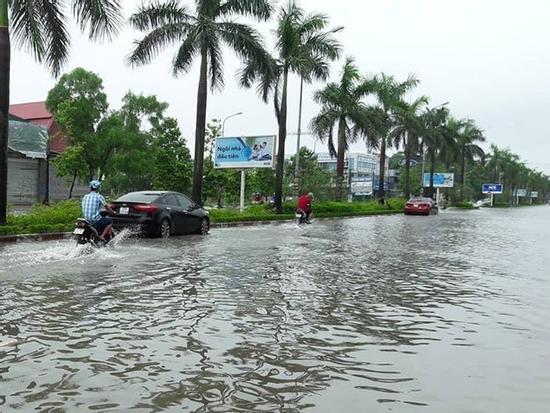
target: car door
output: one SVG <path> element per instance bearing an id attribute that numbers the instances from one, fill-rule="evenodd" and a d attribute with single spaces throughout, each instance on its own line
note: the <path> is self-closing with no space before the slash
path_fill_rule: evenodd
<path id="1" fill-rule="evenodd" d="M 166 208 L 171 218 L 172 222 L 173 231 L 175 234 L 179 234 L 183 233 L 184 224 L 185 218 L 185 214 L 177 198 L 174 194 L 168 194 L 163 198 L 166 204 Z"/>
<path id="2" fill-rule="evenodd" d="M 193 233 L 197 232 L 200 226 L 200 217 L 198 217 L 196 213 L 197 209 L 194 202 L 187 197 L 178 193 L 176 196 L 182 209 L 184 212 L 184 224 L 183 233 Z"/>

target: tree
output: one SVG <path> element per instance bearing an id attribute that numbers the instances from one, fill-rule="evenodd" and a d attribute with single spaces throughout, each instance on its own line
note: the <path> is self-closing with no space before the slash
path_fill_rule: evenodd
<path id="1" fill-rule="evenodd" d="M 374 85 L 374 93 L 378 101 L 378 110 L 382 113 L 381 120 L 381 125 L 378 129 L 384 133 L 384 131 L 389 132 L 393 125 L 393 113 L 397 106 L 403 101 L 403 97 L 413 88 L 417 86 L 419 82 L 417 78 L 411 75 L 408 79 L 402 82 L 396 81 L 394 77 L 382 73 L 373 77 L 372 81 Z M 379 178 L 379 186 L 377 196 L 382 202 L 385 196 L 384 186 L 385 176 L 386 154 L 386 148 L 390 143 L 388 133 L 384 134 L 378 134 L 379 138 L 380 163 Z"/>
<path id="2" fill-rule="evenodd" d="M 104 164 L 106 153 L 100 149 L 99 142 L 103 142 L 107 135 L 104 118 L 108 110 L 107 97 L 103 90 L 102 80 L 96 74 L 77 67 L 72 72 L 63 75 L 53 89 L 49 91 L 46 102 L 46 106 L 53 115 L 55 120 L 63 129 L 67 136 L 70 145 L 81 145 L 84 149 L 83 158 L 88 169 L 88 174 L 87 178 L 91 179 L 95 176 L 99 177 L 100 165 Z M 107 152 L 113 142 L 105 143 Z"/>
<path id="3" fill-rule="evenodd" d="M 301 189 L 303 193 L 313 192 L 318 199 L 319 194 L 325 193 L 331 182 L 331 174 L 320 166 L 318 160 L 317 155 L 312 151 L 304 147 L 300 148 L 299 163 L 299 169 L 303 172 L 302 179 Z M 285 176 L 288 183 L 291 183 L 293 179 L 293 173 L 296 167 L 296 156 L 292 156 L 287 167 Z"/>
<path id="4" fill-rule="evenodd" d="M 476 159 L 483 159 L 484 155 L 483 149 L 476 144 L 479 142 L 484 142 L 485 138 L 483 135 L 483 131 L 476 126 L 474 120 L 469 119 L 464 122 L 457 139 L 458 158 L 460 163 L 460 186 L 461 184 L 460 195 L 462 200 L 464 197 L 464 188 L 466 180 L 466 166 L 468 162 L 472 162 Z"/>
<path id="5" fill-rule="evenodd" d="M 271 6 L 267 0 L 197 0 L 194 15 L 177 0 L 167 0 L 162 3 L 158 1 L 148 5 L 143 5 L 129 20 L 134 28 L 147 33 L 136 45 L 129 58 L 131 65 L 142 65 L 150 62 L 162 48 L 177 42 L 179 46 L 174 58 L 172 66 L 174 75 L 189 72 L 195 58 L 200 57 L 200 75 L 198 87 L 195 138 L 195 147 L 192 196 L 195 202 L 202 203 L 202 192 L 208 81 L 212 91 L 222 89 L 224 84 L 223 75 L 223 66 L 222 43 L 228 46 L 244 59 L 260 59 L 265 57 L 265 52 L 258 32 L 245 24 L 235 22 L 233 18 L 239 16 L 247 16 L 267 21 L 271 13 Z"/>
<path id="6" fill-rule="evenodd" d="M 394 147 L 402 146 L 404 150 L 404 158 L 405 162 L 404 169 L 404 195 L 407 200 L 410 196 L 411 192 L 410 187 L 410 165 L 413 152 L 417 151 L 419 145 L 419 141 L 425 130 L 425 123 L 420 112 L 428 102 L 428 98 L 423 96 L 410 103 L 402 102 L 396 106 L 395 111 L 393 130 L 391 132 L 391 136 L 394 140 Z"/>
<path id="7" fill-rule="evenodd" d="M 75 183 L 78 178 L 88 178 L 88 170 L 85 163 L 84 154 L 85 150 L 83 145 L 76 145 L 74 146 L 70 146 L 60 155 L 53 160 L 53 164 L 57 167 L 57 175 L 61 177 L 67 177 L 70 183 L 70 187 L 68 195 L 68 199 L 71 199 Z"/>
<path id="8" fill-rule="evenodd" d="M 44 62 L 52 71 L 54 75 L 58 74 L 62 65 L 67 61 L 69 52 L 70 38 L 67 28 L 68 20 L 65 13 L 71 3 L 74 17 L 83 31 L 87 29 L 91 38 L 110 37 L 115 34 L 121 21 L 119 12 L 120 5 L 118 0 L 74 0 L 70 1 L 48 0 L 37 1 L 33 0 L 0 0 L 0 225 L 6 224 L 7 202 L 7 157 L 9 101 L 10 95 L 11 35 L 15 35 L 20 45 L 30 50 L 36 59 L 40 62 Z"/>
<path id="9" fill-rule="evenodd" d="M 359 137 L 376 135 L 369 132 L 376 123 L 375 117 L 381 113 L 366 105 L 364 99 L 368 94 L 373 92 L 373 83 L 363 78 L 360 73 L 352 58 L 348 58 L 344 65 L 339 83 L 330 83 L 323 89 L 315 93 L 314 100 L 322 106 L 318 115 L 312 119 L 310 129 L 322 140 L 327 140 L 330 154 L 337 157 L 336 177 L 337 181 L 337 198 L 341 201 L 343 194 L 343 185 L 345 158 L 345 154 L 350 144 L 355 142 Z M 334 144 L 334 127 L 337 131 L 337 150 Z"/>
<path id="10" fill-rule="evenodd" d="M 434 110 L 430 109 L 425 112 L 422 117 L 422 121 L 424 124 L 424 132 L 422 138 L 422 152 L 426 151 L 430 167 L 430 185 L 425 194 L 426 196 L 433 197 L 434 191 L 434 177 L 436 162 L 441 154 L 447 151 L 455 151 L 454 146 L 455 143 L 453 134 L 449 130 L 448 126 L 449 116 L 449 111 L 445 106 Z"/>
<path id="11" fill-rule="evenodd" d="M 153 144 L 152 149 L 154 160 L 152 187 L 156 190 L 167 190 L 186 193 L 191 189 L 192 169 L 192 162 L 190 152 L 186 145 L 185 139 L 181 135 L 177 122 L 174 118 L 166 118 L 158 125 L 153 128 L 152 133 Z"/>
<path id="12" fill-rule="evenodd" d="M 263 56 L 247 59 L 246 63 L 241 72 L 241 86 L 248 88 L 257 83 L 259 92 L 266 104 L 271 96 L 278 124 L 278 146 L 276 166 L 275 205 L 278 213 L 282 213 L 285 146 L 287 131 L 287 110 L 289 74 L 294 73 L 299 75 L 308 80 L 324 79 L 328 77 L 329 70 L 327 61 L 336 59 L 340 55 L 341 46 L 333 37 L 334 30 L 325 31 L 328 21 L 328 17 L 322 14 L 315 14 L 307 15 L 294 1 L 290 1 L 287 5 L 281 8 L 279 12 L 275 34 L 275 50 L 272 56 Z"/>

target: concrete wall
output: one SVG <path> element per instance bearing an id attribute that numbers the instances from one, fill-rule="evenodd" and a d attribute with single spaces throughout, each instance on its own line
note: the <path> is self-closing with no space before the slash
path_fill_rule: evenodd
<path id="1" fill-rule="evenodd" d="M 31 159 L 23 157 L 11 156 L 8 159 L 8 203 L 15 205 L 32 205 L 39 202 L 39 179 L 40 161 L 37 159 Z"/>
<path id="2" fill-rule="evenodd" d="M 57 175 L 57 170 L 55 166 L 50 162 L 49 178 L 50 202 L 54 202 L 68 199 L 71 182 L 68 177 L 61 177 Z M 86 182 L 80 182 L 77 180 L 73 189 L 72 198 L 78 198 L 90 191 L 89 190 L 89 184 Z"/>

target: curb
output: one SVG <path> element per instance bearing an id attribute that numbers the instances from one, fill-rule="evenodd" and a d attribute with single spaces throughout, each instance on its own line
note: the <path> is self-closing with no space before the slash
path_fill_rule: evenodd
<path id="1" fill-rule="evenodd" d="M 0 236 L 0 244 L 17 243 L 35 241 L 47 241 L 68 239 L 72 237 L 72 232 L 66 232 L 62 233 L 25 234 Z M 280 220 L 250 221 L 231 222 L 223 223 L 212 223 L 210 227 L 219 229 L 228 228 L 235 228 L 272 225 L 278 225 L 295 221 L 295 219 L 282 219 Z M 393 215 L 402 213 L 403 211 L 394 211 L 380 214 L 357 215 L 330 217 L 323 217 L 315 218 L 316 221 L 322 221 L 338 219 L 342 219 L 361 218 L 377 216 Z"/>

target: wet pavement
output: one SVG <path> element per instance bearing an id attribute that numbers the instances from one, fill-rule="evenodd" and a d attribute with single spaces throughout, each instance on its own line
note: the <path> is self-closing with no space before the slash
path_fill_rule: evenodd
<path id="1" fill-rule="evenodd" d="M 224 412 L 547 412 L 550 405 L 550 256 L 550 207 L 534 207 L 502 210 L 450 211 L 431 217 L 386 216 L 316 222 L 303 230 L 292 224 L 215 230 L 207 237 L 191 236 L 168 240 L 123 240 L 114 247 L 95 252 L 79 249 L 70 241 L 0 245 L 0 411 L 77 412 L 153 412 L 157 411 Z"/>

